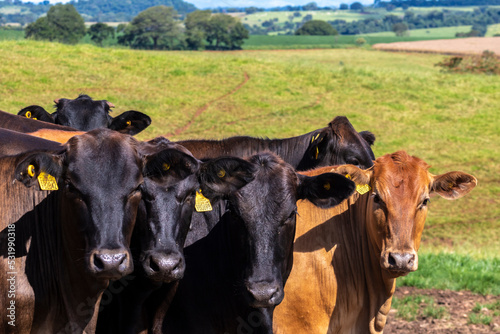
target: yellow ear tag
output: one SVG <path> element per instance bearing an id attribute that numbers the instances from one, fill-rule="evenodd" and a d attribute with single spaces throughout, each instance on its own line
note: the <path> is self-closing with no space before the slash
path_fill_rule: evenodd
<path id="1" fill-rule="evenodd" d="M 34 120 L 37 120 L 37 118 L 35 117 L 31 118 Z"/>
<path id="2" fill-rule="evenodd" d="M 129 119 L 126 123 L 127 126 L 131 126 L 131 122 Z"/>
<path id="3" fill-rule="evenodd" d="M 57 182 L 55 178 L 49 174 L 42 172 L 38 175 L 38 180 L 40 187 L 41 190 L 58 190 Z"/>
<path id="4" fill-rule="evenodd" d="M 34 177 L 35 173 L 35 169 L 34 165 L 29 165 L 27 169 L 27 172 L 30 177 Z"/>
<path id="5" fill-rule="evenodd" d="M 364 184 L 362 185 L 358 184 L 357 186 L 356 184 L 356 191 L 360 194 L 362 195 L 366 193 L 371 190 L 371 188 L 368 184 Z"/>
<path id="6" fill-rule="evenodd" d="M 31 118 L 32 115 L 30 111 L 27 111 L 25 115 L 27 118 Z"/>
<path id="7" fill-rule="evenodd" d="M 167 163 L 163 163 L 162 167 L 164 171 L 166 171 L 170 169 L 170 165 Z"/>
<path id="8" fill-rule="evenodd" d="M 345 176 L 346 178 L 351 180 L 352 178 L 350 174 L 346 174 Z"/>
<path id="9" fill-rule="evenodd" d="M 315 159 L 318 159 L 319 151 L 318 147 L 316 147 Z"/>
<path id="10" fill-rule="evenodd" d="M 201 190 L 200 188 L 196 193 L 195 202 L 195 210 L 198 212 L 203 212 L 212 211 L 212 207 L 210 202 L 209 199 L 202 195 Z"/>
<path id="11" fill-rule="evenodd" d="M 226 175 L 225 170 L 221 169 L 217 174 L 218 177 L 221 178 L 222 178 Z"/>
<path id="12" fill-rule="evenodd" d="M 326 182 L 323 186 L 325 190 L 326 189 L 328 191 L 329 191 L 331 187 L 330 185 L 331 184 L 327 182 L 327 184 Z"/>

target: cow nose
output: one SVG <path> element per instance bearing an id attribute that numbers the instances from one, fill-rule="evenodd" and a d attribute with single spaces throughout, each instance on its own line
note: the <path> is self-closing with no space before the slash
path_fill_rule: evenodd
<path id="1" fill-rule="evenodd" d="M 389 269 L 395 271 L 400 271 L 409 272 L 414 270 L 415 261 L 416 257 L 414 253 L 399 253 L 391 252 L 388 256 Z"/>
<path id="2" fill-rule="evenodd" d="M 253 300 L 250 304 L 253 307 L 268 307 L 272 306 L 277 305 L 283 300 L 284 295 L 283 290 L 280 285 L 276 282 L 269 283 L 267 282 L 257 282 L 255 283 L 248 283 L 247 288 L 248 291 Z"/>
<path id="3" fill-rule="evenodd" d="M 93 252 L 90 257 L 90 270 L 96 275 L 105 278 L 114 279 L 118 279 L 131 272 L 133 268 L 131 263 L 130 258 L 128 251 L 121 249 L 115 250 L 98 250 Z"/>
<path id="4" fill-rule="evenodd" d="M 184 274 L 185 266 L 183 256 L 180 254 L 173 253 L 169 254 L 157 253 L 151 253 L 146 259 L 144 265 L 144 269 L 148 277 L 154 280 L 158 281 L 162 281 L 166 283 L 176 280 L 181 279 Z"/>

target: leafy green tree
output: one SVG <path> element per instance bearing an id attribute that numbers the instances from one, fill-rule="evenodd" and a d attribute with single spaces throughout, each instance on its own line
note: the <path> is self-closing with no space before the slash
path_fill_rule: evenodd
<path id="1" fill-rule="evenodd" d="M 206 37 L 206 33 L 209 28 L 209 22 L 212 14 L 210 10 L 199 10 L 188 14 L 184 20 L 186 40 L 187 45 L 189 49 L 197 50 L 198 49 L 204 48 Z"/>
<path id="2" fill-rule="evenodd" d="M 88 35 L 90 35 L 91 40 L 100 46 L 102 46 L 103 41 L 111 37 L 114 38 L 115 34 L 115 31 L 113 27 L 109 26 L 104 23 L 97 23 L 90 26 L 87 32 Z"/>
<path id="3" fill-rule="evenodd" d="M 342 10 L 348 10 L 349 8 L 348 4 L 342 3 L 341 5 L 340 3 L 339 9 Z"/>
<path id="4" fill-rule="evenodd" d="M 208 23 L 208 28 L 206 32 L 206 39 L 208 44 L 208 48 L 217 50 L 230 49 L 240 49 L 244 42 L 243 40 L 249 38 L 249 34 L 248 31 L 239 20 L 231 16 L 223 14 L 212 15 Z"/>
<path id="5" fill-rule="evenodd" d="M 295 32 L 295 35 L 338 35 L 337 30 L 330 24 L 324 21 L 320 20 L 312 20 L 307 22 L 300 28 Z"/>
<path id="6" fill-rule="evenodd" d="M 177 18 L 177 13 L 172 7 L 162 6 L 155 6 L 147 9 L 137 15 L 123 30 L 123 35 L 119 36 L 118 41 L 121 44 L 129 45 L 135 48 L 169 49 L 174 49 L 179 47 L 183 43 L 181 35 L 180 22 Z"/>
<path id="7" fill-rule="evenodd" d="M 398 36 L 404 36 L 408 30 L 408 28 L 407 24 L 402 22 L 398 22 L 398 23 L 393 24 L 392 29 L 394 33 Z"/>
<path id="8" fill-rule="evenodd" d="M 363 5 L 359 2 L 355 2 L 351 4 L 350 7 L 351 10 L 362 10 L 364 9 Z"/>
<path id="9" fill-rule="evenodd" d="M 46 16 L 40 18 L 32 24 L 28 25 L 25 31 L 26 38 L 31 38 L 39 40 L 44 40 L 57 41 L 69 44 L 76 44 L 85 34 L 85 27 L 84 20 L 76 10 L 72 4 L 58 4 L 49 8 Z"/>

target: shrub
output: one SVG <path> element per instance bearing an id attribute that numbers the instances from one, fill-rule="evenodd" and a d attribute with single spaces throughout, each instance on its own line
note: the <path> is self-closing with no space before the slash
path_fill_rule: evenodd
<path id="1" fill-rule="evenodd" d="M 457 73 L 465 73 L 488 74 L 500 74 L 500 61 L 493 52 L 489 51 L 484 51 L 482 55 L 472 56 L 463 56 L 465 57 L 456 56 L 447 58 L 440 62 L 434 65 L 442 67 L 445 71 Z"/>
<path id="2" fill-rule="evenodd" d="M 359 46 L 364 46 L 362 45 L 366 44 L 366 40 L 363 38 L 357 38 L 355 42 L 357 46 L 358 45 Z"/>

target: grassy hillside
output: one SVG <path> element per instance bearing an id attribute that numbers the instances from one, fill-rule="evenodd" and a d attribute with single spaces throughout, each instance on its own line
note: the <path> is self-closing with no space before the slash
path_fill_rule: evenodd
<path id="1" fill-rule="evenodd" d="M 38 104 L 51 111 L 54 98 L 74 98 L 80 93 L 86 93 L 96 99 L 107 99 L 116 105 L 114 115 L 133 108 L 152 116 L 153 124 L 138 138 L 145 139 L 164 134 L 173 139 L 198 138 L 217 138 L 243 134 L 256 136 L 285 137 L 297 135 L 323 127 L 337 115 L 347 115 L 357 130 L 370 130 L 378 136 L 373 150 L 377 156 L 403 149 L 428 161 L 434 174 L 458 169 L 474 174 L 479 180 L 479 186 L 467 197 L 455 201 L 433 198 L 421 249 L 424 254 L 445 252 L 478 259 L 494 259 L 500 254 L 500 156 L 499 146 L 500 138 L 500 80 L 494 76 L 443 74 L 434 64 L 442 60 L 443 56 L 420 54 L 397 54 L 358 49 L 341 49 L 289 51 L 219 52 L 155 52 L 97 48 L 89 45 L 70 46 L 30 41 L 1 41 L 0 48 L 4 60 L 0 64 L 0 109 L 13 113 L 30 104 Z M 488 260 L 485 271 L 496 267 Z M 498 274 L 492 282 L 498 284 Z"/>

